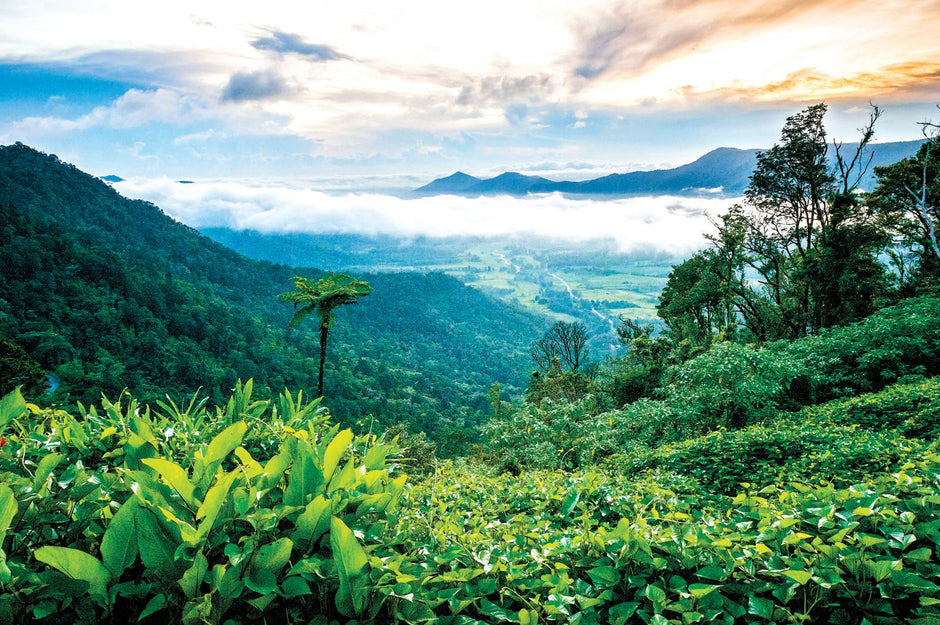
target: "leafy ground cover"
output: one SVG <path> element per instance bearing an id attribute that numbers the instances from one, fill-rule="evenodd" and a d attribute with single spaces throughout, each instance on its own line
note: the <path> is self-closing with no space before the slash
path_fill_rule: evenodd
<path id="1" fill-rule="evenodd" d="M 940 517 L 940 458 L 934 436 L 937 382 L 924 379 L 870 395 L 813 407 L 737 431 L 722 430 L 661 448 L 608 457 L 602 465 L 570 471 L 529 470 L 519 476 L 465 463 L 447 463 L 425 478 L 408 480 L 399 470 L 402 453 L 396 443 L 338 428 L 319 404 L 285 394 L 274 400 L 254 401 L 249 384 L 239 386 L 226 405 L 209 409 L 202 400 L 144 408 L 128 396 L 75 412 L 37 408 L 13 392 L 0 402 L 0 622 L 39 622 L 328 623 L 752 623 L 756 622 L 935 623 L 940 616 Z M 894 414 L 892 426 L 879 432 L 851 420 L 880 411 Z"/>

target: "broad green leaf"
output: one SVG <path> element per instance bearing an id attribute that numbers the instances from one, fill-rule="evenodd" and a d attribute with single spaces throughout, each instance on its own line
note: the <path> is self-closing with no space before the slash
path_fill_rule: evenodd
<path id="1" fill-rule="evenodd" d="M 135 518 L 136 509 L 139 505 L 136 498 L 132 497 L 119 508 L 112 518 L 102 538 L 100 549 L 103 564 L 117 580 L 127 567 L 131 566 L 135 560 L 138 552 L 138 539 Z"/>
<path id="2" fill-rule="evenodd" d="M 665 604 L 667 595 L 663 589 L 655 585 L 647 585 L 644 594 L 648 598 L 656 605 L 661 605 Z"/>
<path id="3" fill-rule="evenodd" d="M 334 473 L 333 479 L 331 480 L 327 489 L 327 493 L 331 494 L 338 490 L 345 489 L 349 489 L 355 485 L 356 469 L 354 462 L 352 459 L 339 471 Z"/>
<path id="4" fill-rule="evenodd" d="M 345 616 L 353 617 L 362 614 L 368 594 L 369 583 L 368 576 L 369 569 L 368 562 L 368 557 L 350 529 L 338 517 L 331 517 L 330 539 L 333 556 L 340 582 L 335 601 L 338 610 Z"/>
<path id="5" fill-rule="evenodd" d="M 20 387 L 16 387 L 14 390 L 6 394 L 0 401 L 0 430 L 11 421 L 20 417 L 27 411 L 27 405 L 20 391 Z"/>
<path id="6" fill-rule="evenodd" d="M 166 607 L 167 603 L 167 598 L 165 594 L 161 593 L 152 597 L 138 617 L 138 622 Z"/>
<path id="7" fill-rule="evenodd" d="M 781 573 L 797 582 L 801 585 L 805 585 L 812 578 L 812 574 L 810 572 L 801 570 L 786 570 Z"/>
<path id="8" fill-rule="evenodd" d="M 284 537 L 277 540 L 272 543 L 264 545 L 257 551 L 253 558 L 252 566 L 261 569 L 268 570 L 276 574 L 285 566 L 290 558 L 293 542 L 288 538 Z"/>
<path id="9" fill-rule="evenodd" d="M 12 580 L 12 573 L 6 563 L 6 555 L 2 548 L 0 548 L 0 584 L 9 584 Z M 0 543 L 2 543 L 3 536 L 0 532 Z"/>
<path id="10" fill-rule="evenodd" d="M 502 607 L 484 598 L 480 601 L 480 609 L 481 613 L 487 616 L 492 617 L 499 622 L 516 622 L 517 618 L 517 615 Z"/>
<path id="11" fill-rule="evenodd" d="M 328 445 L 324 453 L 322 467 L 323 481 L 330 482 L 334 472 L 343 454 L 349 446 L 353 439 L 353 434 L 350 428 L 339 432 Z"/>
<path id="12" fill-rule="evenodd" d="M 290 557 L 293 544 L 289 538 L 281 538 L 273 543 L 262 546 L 255 554 L 251 562 L 249 573 L 244 579 L 246 586 L 263 595 L 274 593 L 277 587 L 277 577 L 281 570 L 288 561 Z"/>
<path id="13" fill-rule="evenodd" d="M 43 457 L 40 461 L 35 472 L 34 477 L 33 487 L 36 492 L 40 491 L 50 474 L 60 462 L 64 459 L 64 455 L 59 453 L 52 453 Z"/>
<path id="14" fill-rule="evenodd" d="M 283 450 L 264 464 L 264 488 L 270 488 L 276 485 L 280 481 L 291 462 L 291 454 L 285 449 L 281 449 Z"/>
<path id="15" fill-rule="evenodd" d="M 35 550 L 34 555 L 35 559 L 57 569 L 66 575 L 74 579 L 85 581 L 89 584 L 89 593 L 101 600 L 107 600 L 107 585 L 111 578 L 110 573 L 98 559 L 80 550 L 65 547 L 53 546 L 44 546 Z"/>
<path id="16" fill-rule="evenodd" d="M 5 484 L 0 484 L 0 544 L 2 544 L 2 540 L 5 532 L 9 527 L 18 510 L 18 505 L 11 488 Z"/>
<path id="17" fill-rule="evenodd" d="M 244 583 L 242 580 L 242 566 L 233 566 L 226 569 L 222 575 L 221 580 L 218 581 L 217 588 L 221 596 L 231 599 L 237 599 L 241 594 L 244 588 Z"/>
<path id="18" fill-rule="evenodd" d="M 748 613 L 772 621 L 774 610 L 774 603 L 772 600 L 758 597 L 750 597 L 748 605 Z"/>
<path id="19" fill-rule="evenodd" d="M 379 470 L 385 468 L 387 453 L 389 449 L 389 445 L 375 444 L 366 453 L 363 460 L 364 465 L 366 466 L 367 470 Z"/>
<path id="20" fill-rule="evenodd" d="M 234 451 L 236 456 L 245 468 L 248 479 L 253 480 L 255 477 L 264 472 L 264 468 L 258 463 L 244 447 L 239 446 Z"/>
<path id="21" fill-rule="evenodd" d="M 620 572 L 615 568 L 611 566 L 599 566 L 588 570 L 588 574 L 595 586 L 600 589 L 608 588 L 615 585 L 620 582 L 621 578 Z"/>
<path id="22" fill-rule="evenodd" d="M 525 609 L 521 609 L 518 614 L 518 621 L 520 625 L 537 625 L 538 621 L 538 617 L 536 612 Z"/>
<path id="23" fill-rule="evenodd" d="M 218 463 L 225 459 L 231 452 L 241 444 L 244 435 L 247 430 L 247 423 L 240 421 L 229 426 L 213 438 L 209 444 L 204 457 L 204 461 L 207 466 Z"/>
<path id="24" fill-rule="evenodd" d="M 308 584 L 301 576 L 289 576 L 281 584 L 281 588 L 284 596 L 290 598 L 313 594 Z"/>
<path id="25" fill-rule="evenodd" d="M 568 492 L 561 505 L 560 512 L 561 516 L 565 517 L 569 516 L 579 502 L 581 494 L 577 489 L 573 488 Z"/>
<path id="26" fill-rule="evenodd" d="M 625 625 L 634 614 L 639 606 L 639 604 L 634 602 L 624 602 L 612 606 L 609 611 L 609 618 L 611 625 Z"/>
<path id="27" fill-rule="evenodd" d="M 255 598 L 248 601 L 247 603 L 258 610 L 264 612 L 268 606 L 276 597 L 276 596 L 273 592 L 264 596 Z"/>
<path id="28" fill-rule="evenodd" d="M 283 495 L 283 501 L 286 505 L 297 506 L 304 506 L 320 491 L 321 493 L 324 480 L 322 471 L 316 466 L 310 452 L 308 444 L 302 441 L 296 441 L 292 450 L 292 463 L 288 479 L 288 483 Z"/>
<path id="29" fill-rule="evenodd" d="M 696 573 L 696 576 L 717 581 L 724 581 L 727 577 L 727 573 L 720 567 L 711 565 L 700 568 Z"/>
<path id="30" fill-rule="evenodd" d="M 180 586 L 188 599 L 194 599 L 199 593 L 200 588 L 208 572 L 209 566 L 208 561 L 200 549 L 194 557 L 193 565 L 185 572 L 179 581 Z"/>
<path id="31" fill-rule="evenodd" d="M 720 585 L 712 585 L 697 583 L 688 585 L 689 591 L 694 597 L 699 598 L 706 596 L 715 590 L 721 587 Z"/>
<path id="32" fill-rule="evenodd" d="M 932 556 L 932 550 L 927 547 L 921 547 L 923 548 L 916 549 L 904 554 L 904 558 L 917 561 L 928 562 Z M 0 523 L 0 529 L 2 529 L 2 523 Z"/>
<path id="33" fill-rule="evenodd" d="M 176 549 L 181 545 L 181 537 L 176 536 L 159 520 L 154 512 L 139 505 L 135 511 L 135 524 L 137 529 L 138 547 L 141 560 L 148 569 L 164 570 L 174 566 Z"/>
<path id="34" fill-rule="evenodd" d="M 322 495 L 319 495 L 308 504 L 303 512 L 295 519 L 296 529 L 292 536 L 293 540 L 297 542 L 306 541 L 315 541 L 329 529 L 331 514 L 331 502 Z"/>
<path id="35" fill-rule="evenodd" d="M 208 491 L 202 504 L 197 511 L 195 519 L 199 524 L 197 530 L 197 538 L 202 538 L 208 535 L 214 524 L 230 490 L 236 476 L 234 471 L 220 477 L 212 487 Z"/>
<path id="36" fill-rule="evenodd" d="M 895 584 L 910 589 L 915 589 L 919 592 L 935 592 L 940 589 L 940 586 L 916 574 L 906 571 L 896 571 L 891 576 L 891 581 Z"/>
<path id="37" fill-rule="evenodd" d="M 160 458 L 148 458 L 141 460 L 142 463 L 155 469 L 170 485 L 181 496 L 184 501 L 190 508 L 194 509 L 198 507 L 199 503 L 194 496 L 195 486 L 191 483 L 185 470 L 176 464 L 168 460 Z"/>
<path id="38" fill-rule="evenodd" d="M 864 563 L 869 573 L 876 582 L 880 582 L 891 575 L 893 563 L 891 560 L 880 560 L 878 561 L 865 561 Z"/>

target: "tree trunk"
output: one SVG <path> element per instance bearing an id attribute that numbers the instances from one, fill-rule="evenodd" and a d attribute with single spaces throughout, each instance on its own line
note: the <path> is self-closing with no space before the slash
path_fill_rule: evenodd
<path id="1" fill-rule="evenodd" d="M 327 339 L 329 327 L 325 324 L 320 326 L 320 356 L 319 365 L 318 386 L 317 397 L 323 397 L 324 377 L 324 373 L 326 354 Z"/>

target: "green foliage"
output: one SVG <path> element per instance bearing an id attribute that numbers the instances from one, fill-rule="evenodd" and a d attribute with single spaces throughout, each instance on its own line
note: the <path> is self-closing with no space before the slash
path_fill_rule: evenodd
<path id="1" fill-rule="evenodd" d="M 676 338 L 707 346 L 713 334 L 740 323 L 744 339 L 761 342 L 782 338 L 793 339 L 818 332 L 822 328 L 859 321 L 883 304 L 889 277 L 878 256 L 890 243 L 890 236 L 854 194 L 857 185 L 864 176 L 867 163 L 864 152 L 872 138 L 880 111 L 875 107 L 851 159 L 842 154 L 842 144 L 834 143 L 839 172 L 828 165 L 828 138 L 822 121 L 828 107 L 818 103 L 786 119 L 779 143 L 759 153 L 742 205 L 733 206 L 714 223 L 718 233 L 709 237 L 714 246 L 675 267 L 661 297 L 658 311 Z"/>
<path id="2" fill-rule="evenodd" d="M 601 373 L 599 385 L 610 395 L 614 405 L 621 406 L 635 401 L 641 398 L 652 396 L 661 385 L 669 365 L 673 362 L 678 354 L 675 339 L 662 336 L 654 336 L 655 328 L 654 324 L 643 324 L 638 321 L 621 317 L 621 324 L 617 330 L 621 344 L 627 347 L 627 354 L 608 363 Z"/>
<path id="3" fill-rule="evenodd" d="M 398 447 L 332 425 L 321 409 L 286 394 L 277 400 L 252 401 L 250 381 L 212 416 L 198 400 L 165 416 L 139 407 L 132 398 L 125 403 L 102 402 L 102 412 L 89 409 L 76 418 L 62 410 L 44 410 L 11 393 L 0 404 L 8 442 L 0 451 L 0 582 L 4 588 L 0 608 L 4 620 L 59 622 L 181 622 L 185 623 L 262 622 L 267 614 L 294 621 L 311 612 L 333 617 L 374 618 L 383 608 L 384 596 L 372 588 L 373 559 L 369 552 L 383 539 L 406 478 L 393 475 Z"/>
<path id="4" fill-rule="evenodd" d="M 878 393 L 866 394 L 817 406 L 807 407 L 800 413 L 800 418 L 819 423 L 830 423 L 836 425 L 857 425 L 870 430 L 894 430 L 905 436 L 929 441 L 936 440 L 940 434 L 940 378 L 932 378 L 910 383 L 893 385 Z"/>
<path id="5" fill-rule="evenodd" d="M 398 424 L 387 429 L 384 435 L 384 439 L 396 442 L 401 449 L 401 456 L 399 461 L 409 474 L 422 475 L 435 472 L 438 464 L 437 444 L 429 440 L 424 432 L 412 433 L 407 430 L 407 426 L 403 424 Z"/>
<path id="6" fill-rule="evenodd" d="M 46 387 L 46 378 L 37 362 L 31 358 L 21 346 L 5 338 L 0 337 L 0 382 L 0 394 L 4 395 L 18 387 L 22 387 L 29 396 L 36 396 L 42 394 Z"/>
<path id="7" fill-rule="evenodd" d="M 847 487 L 878 472 L 895 469 L 905 459 L 926 451 L 926 444 L 905 438 L 894 432 L 879 432 L 847 426 L 801 422 L 798 427 L 794 423 L 760 425 L 733 431 L 721 429 L 701 437 L 663 446 L 653 450 L 644 450 L 611 461 L 612 466 L 619 464 L 622 471 L 661 470 L 693 480 L 714 492 L 731 495 L 749 486 L 759 489 L 771 485 L 797 481 L 810 484 L 833 484 L 839 487 Z"/>
<path id="8" fill-rule="evenodd" d="M 519 478 L 506 474 L 489 478 L 451 466 L 414 487 L 405 504 L 398 529 L 404 555 L 390 559 L 396 571 L 399 617 L 406 622 L 512 622 L 647 623 L 846 622 L 899 623 L 939 618 L 940 588 L 932 581 L 939 568 L 936 512 L 940 458 L 929 453 L 915 456 L 895 472 L 878 474 L 848 487 L 792 482 L 716 498 L 700 491 L 693 481 L 659 473 L 631 481 L 590 471 L 572 474 L 532 471 Z"/>
<path id="9" fill-rule="evenodd" d="M 853 325 L 825 330 L 814 336 L 806 337 L 791 343 L 780 342 L 767 347 L 782 358 L 795 361 L 800 369 L 801 377 L 791 390 L 794 400 L 804 404 L 816 403 L 835 398 L 879 390 L 909 375 L 934 376 L 940 372 L 940 298 L 923 296 L 904 300 L 893 306 L 881 310 L 862 321 Z"/>
<path id="10" fill-rule="evenodd" d="M 519 410 L 502 419 L 492 419 L 483 427 L 483 435 L 489 454 L 488 461 L 499 470 L 517 474 L 526 469 L 569 469 L 590 463 L 594 445 L 589 444 L 585 437 L 591 432 L 596 432 L 597 412 L 596 399 L 590 394 L 576 401 L 561 401 L 543 400 L 537 404 L 527 403 Z"/>
<path id="11" fill-rule="evenodd" d="M 876 167 L 877 185 L 869 197 L 869 202 L 887 229 L 901 237 L 904 244 L 915 256 L 912 263 L 901 254 L 895 254 L 894 259 L 902 285 L 911 289 L 937 284 L 940 267 L 940 251 L 937 247 L 937 232 L 940 228 L 940 136 L 934 135 L 921 146 L 915 156 L 903 159 L 888 166 Z"/>
<path id="12" fill-rule="evenodd" d="M 732 343 L 715 344 L 706 352 L 679 366 L 665 392 L 667 401 L 682 407 L 687 437 L 721 426 L 728 428 L 739 428 L 773 415 L 781 407 L 790 381 L 797 373 L 793 363 L 775 353 L 759 348 Z"/>

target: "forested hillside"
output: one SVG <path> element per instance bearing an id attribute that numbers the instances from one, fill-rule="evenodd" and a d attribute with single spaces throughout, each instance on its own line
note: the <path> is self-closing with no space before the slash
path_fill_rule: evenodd
<path id="1" fill-rule="evenodd" d="M 0 148 L 0 234 L 0 335 L 11 372 L 3 382 L 9 391 L 16 380 L 37 398 L 46 384 L 41 372 L 52 374 L 61 386 L 43 401 L 94 403 L 102 396 L 115 397 L 126 387 L 146 402 L 168 394 L 177 401 L 199 390 L 219 402 L 239 380 L 255 379 L 256 392 L 269 396 L 285 388 L 315 390 L 317 347 L 314 325 L 286 332 L 292 309 L 278 301 L 276 295 L 291 288 L 292 267 L 248 260 L 167 217 L 156 205 L 122 198 L 105 183 L 56 159 L 19 144 Z M 476 424 L 487 407 L 486 392 L 495 381 L 512 391 L 525 384 L 527 347 L 539 330 L 541 321 L 497 302 L 441 274 L 363 275 L 375 288 L 374 295 L 344 310 L 331 338 L 324 403 L 342 420 L 375 417 L 381 424 L 404 423 L 432 434 L 448 428 L 460 430 Z"/>

